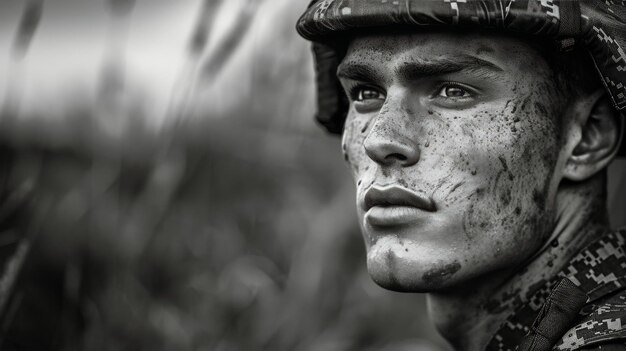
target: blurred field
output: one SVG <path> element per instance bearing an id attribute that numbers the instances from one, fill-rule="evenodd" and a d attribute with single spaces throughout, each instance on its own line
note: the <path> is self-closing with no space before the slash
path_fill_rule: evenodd
<path id="1" fill-rule="evenodd" d="M 33 244 L 0 324 L 2 350 L 385 350 L 443 350 L 447 349 L 428 323 L 422 296 L 389 292 L 375 286 L 365 272 L 364 254 L 354 212 L 352 184 L 341 159 L 338 140 L 326 136 L 313 124 L 314 98 L 312 66 L 307 44 L 297 38 L 292 26 L 307 1 L 282 0 L 218 2 L 147 0 L 90 1 L 70 0 L 47 2 L 11 0 L 0 4 L 0 50 L 9 54 L 0 63 L 0 76 L 7 77 L 0 90 L 4 97 L 0 126 L 5 194 L 1 213 L 19 213 L 12 222 Z M 626 224 L 624 162 L 612 168 L 611 199 L 616 224 Z M 10 239 L 16 232 L 4 227 L 1 237 Z M 248 19 L 242 25 L 235 18 Z"/>

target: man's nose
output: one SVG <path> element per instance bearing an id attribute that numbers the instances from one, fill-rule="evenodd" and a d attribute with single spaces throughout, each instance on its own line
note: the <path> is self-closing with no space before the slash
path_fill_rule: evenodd
<path id="1" fill-rule="evenodd" d="M 416 139 L 417 135 L 410 135 L 410 131 L 405 128 L 399 126 L 404 125 L 404 118 L 415 118 L 415 116 L 405 116 L 406 110 L 399 107 L 402 110 L 394 109 L 386 109 L 380 110 L 388 112 L 381 112 L 372 126 L 364 142 L 364 146 L 366 153 L 371 159 L 379 164 L 386 166 L 392 166 L 397 165 L 403 167 L 408 167 L 417 163 L 420 158 L 420 148 Z"/>

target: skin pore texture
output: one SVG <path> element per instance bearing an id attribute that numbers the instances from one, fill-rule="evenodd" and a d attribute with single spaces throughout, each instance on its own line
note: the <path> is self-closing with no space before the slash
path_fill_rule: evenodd
<path id="1" fill-rule="evenodd" d="M 527 301 L 531 292 L 562 269 L 571 257 L 592 240 L 608 230 L 604 198 L 605 176 L 601 171 L 614 155 L 614 145 L 600 145 L 593 139 L 586 143 L 583 128 L 600 95 L 588 94 L 573 102 L 568 93 L 555 82 L 554 73 L 540 54 L 523 40 L 511 37 L 469 33 L 441 33 L 361 36 L 351 41 L 337 73 L 351 101 L 343 137 L 343 150 L 357 186 L 357 208 L 367 251 L 368 272 L 378 284 L 390 290 L 428 293 L 429 313 L 440 333 L 458 350 L 482 350 L 508 315 Z M 386 190 L 400 188 L 418 198 L 419 209 L 385 208 L 384 200 L 371 200 L 372 189 Z M 608 141 L 618 144 L 618 132 Z M 605 152 L 586 152 L 594 147 Z"/>

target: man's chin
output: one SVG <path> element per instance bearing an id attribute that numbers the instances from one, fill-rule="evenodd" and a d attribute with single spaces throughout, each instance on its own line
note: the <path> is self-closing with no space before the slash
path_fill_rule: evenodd
<path id="1" fill-rule="evenodd" d="M 375 283 L 381 287 L 387 290 L 398 292 L 407 293 L 427 293 L 439 290 L 435 287 L 431 286 L 426 286 L 421 282 L 400 280 L 395 276 L 391 274 L 383 276 L 376 274 L 372 274 L 370 271 L 370 276 Z"/>
<path id="2" fill-rule="evenodd" d="M 373 281 L 381 287 L 393 291 L 402 292 L 425 293 L 434 292 L 448 289 L 459 283 L 453 273 L 459 269 L 454 264 L 448 267 L 444 267 L 437 271 L 430 272 L 416 271 L 414 275 L 408 276 L 395 268 L 391 267 L 376 267 L 368 263 L 368 271 Z"/>
<path id="3" fill-rule="evenodd" d="M 462 267 L 460 263 L 455 259 L 444 261 L 440 257 L 437 259 L 430 257 L 416 257 L 404 250 L 395 250 L 394 248 L 388 247 L 384 250 L 374 247 L 369 250 L 367 258 L 367 265 L 368 271 L 371 277 L 377 284 L 386 289 L 402 292 L 432 292 L 449 288 L 459 283 L 462 278 L 459 273 Z"/>

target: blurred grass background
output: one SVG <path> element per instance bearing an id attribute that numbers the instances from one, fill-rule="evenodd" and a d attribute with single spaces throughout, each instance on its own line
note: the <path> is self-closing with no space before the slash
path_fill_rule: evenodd
<path id="1" fill-rule="evenodd" d="M 21 270 L 14 285 L 0 280 L 0 297 L 9 296 L 0 326 L 2 350 L 390 350 L 447 350 L 428 322 L 423 296 L 384 291 L 371 282 L 365 270 L 364 252 L 356 221 L 353 186 L 340 155 L 339 140 L 327 136 L 313 123 L 314 95 L 312 61 L 307 44 L 296 36 L 293 27 L 307 0 L 178 0 L 58 0 L 54 2 L 9 0 L 0 3 L 0 69 L 2 179 L 4 186 L 1 210 L 0 253 Z M 626 224 L 624 161 L 611 168 L 610 202 L 615 225 Z M 10 255 L 26 241 L 24 264 Z M 2 293 L 11 285 L 11 294 Z"/>

